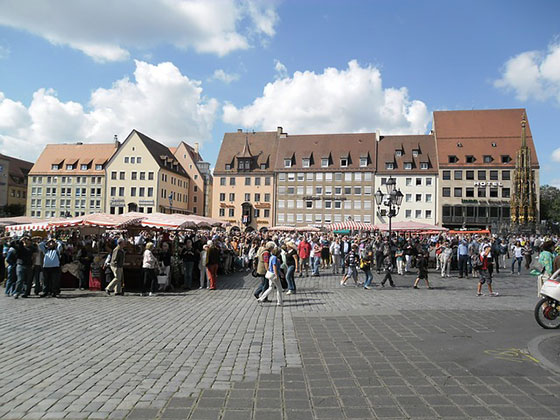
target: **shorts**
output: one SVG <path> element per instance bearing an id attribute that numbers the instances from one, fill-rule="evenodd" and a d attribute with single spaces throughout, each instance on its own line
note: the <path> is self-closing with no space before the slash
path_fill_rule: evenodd
<path id="1" fill-rule="evenodd" d="M 480 270 L 479 273 L 479 283 L 482 284 L 486 283 L 490 285 L 492 284 L 492 278 L 489 273 L 488 270 Z"/>
<path id="2" fill-rule="evenodd" d="M 346 276 L 350 278 L 351 277 L 355 279 L 358 277 L 357 267 L 355 266 L 348 266 Z"/>
<path id="3" fill-rule="evenodd" d="M 309 267 L 309 257 L 307 258 L 301 258 L 301 267 Z"/>
<path id="4" fill-rule="evenodd" d="M 419 279 L 428 280 L 428 272 L 426 271 L 419 271 L 418 277 Z"/>

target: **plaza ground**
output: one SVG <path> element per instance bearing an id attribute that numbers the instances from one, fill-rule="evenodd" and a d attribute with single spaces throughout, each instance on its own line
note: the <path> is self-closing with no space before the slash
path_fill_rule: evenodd
<path id="1" fill-rule="evenodd" d="M 100 292 L 64 291 L 61 298 L 0 299 L 2 319 L 0 326 L 0 419 L 83 419 L 87 418 L 136 419 L 350 419 L 401 418 L 558 418 L 560 409 L 560 375 L 554 355 L 560 332 L 543 331 L 535 322 L 532 311 L 537 300 L 535 277 L 511 275 L 507 270 L 495 276 L 494 285 L 500 297 L 476 296 L 476 279 L 441 278 L 432 271 L 429 276 L 434 290 L 411 288 L 415 275 L 394 276 L 397 288 L 379 286 L 380 277 L 376 274 L 373 290 L 339 285 L 339 277 L 323 272 L 322 277 L 297 278 L 298 294 L 284 297 L 284 307 L 277 307 L 275 302 L 259 305 L 251 293 L 259 282 L 246 272 L 220 278 L 217 291 L 202 290 L 148 297 L 133 295 L 109 297 Z"/>

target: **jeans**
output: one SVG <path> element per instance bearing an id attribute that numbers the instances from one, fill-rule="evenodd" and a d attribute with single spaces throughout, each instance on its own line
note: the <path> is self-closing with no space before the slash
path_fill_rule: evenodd
<path id="1" fill-rule="evenodd" d="M 60 267 L 50 267 L 46 268 L 43 268 L 43 276 L 44 282 L 43 295 L 47 295 L 49 294 L 56 295 L 60 294 L 60 285 L 61 271 Z"/>
<path id="2" fill-rule="evenodd" d="M 158 282 L 157 280 L 156 269 L 145 268 L 143 270 L 144 272 L 144 276 L 143 293 L 147 293 L 148 291 L 152 293 L 156 293 L 158 289 Z"/>
<path id="3" fill-rule="evenodd" d="M 16 274 L 16 265 L 14 264 L 12 265 L 8 265 L 7 270 L 7 279 L 5 287 L 5 294 L 9 296 L 15 293 L 17 279 Z"/>
<path id="4" fill-rule="evenodd" d="M 28 296 L 31 288 L 32 282 L 32 266 L 28 266 L 20 264 L 18 264 L 16 269 L 17 279 L 15 290 L 15 294 L 19 296 L 19 295 L 24 294 Z"/>
<path id="5" fill-rule="evenodd" d="M 513 259 L 511 269 L 512 274 L 515 270 L 515 264 L 517 261 L 518 265 L 518 273 L 522 272 L 521 271 L 521 266 L 523 259 L 523 257 L 517 257 Z"/>
<path id="6" fill-rule="evenodd" d="M 254 296 L 257 298 L 267 289 L 268 285 L 268 281 L 265 277 L 265 275 L 259 275 L 259 276 L 261 279 L 261 283 L 257 288 L 254 293 Z"/>
<path id="7" fill-rule="evenodd" d="M 42 267 L 39 265 L 34 265 L 33 268 L 33 272 L 32 276 L 33 282 L 34 291 L 36 295 L 40 293 L 42 290 Z"/>
<path id="8" fill-rule="evenodd" d="M 319 256 L 315 256 L 313 259 L 313 266 L 312 275 L 318 276 L 319 274 L 320 276 L 319 270 L 321 261 L 321 257 Z"/>
<path id="9" fill-rule="evenodd" d="M 295 270 L 295 265 L 292 265 L 287 267 L 286 276 L 286 281 L 288 285 L 288 290 L 295 292 L 296 288 L 294 276 Z"/>
<path id="10" fill-rule="evenodd" d="M 365 275 L 364 287 L 368 287 L 370 286 L 373 279 L 373 275 L 370 268 L 369 267 L 363 270 Z"/>
<path id="11" fill-rule="evenodd" d="M 273 292 L 274 288 L 276 288 L 277 300 L 277 305 L 281 305 L 283 304 L 282 295 L 282 288 L 280 279 L 275 275 L 270 279 L 266 279 L 268 283 L 268 287 L 259 299 L 260 302 L 264 301 L 268 296 L 269 294 Z"/>
<path id="12" fill-rule="evenodd" d="M 339 274 L 339 272 L 341 265 L 341 256 L 339 255 L 334 255 L 332 256 L 333 260 L 333 274 Z"/>
<path id="13" fill-rule="evenodd" d="M 459 264 L 459 277 L 467 276 L 468 274 L 467 268 L 467 264 L 469 256 L 467 255 L 459 255 L 458 266 Z"/>
<path id="14" fill-rule="evenodd" d="M 193 261 L 183 261 L 184 275 L 184 287 L 191 289 L 192 287 L 192 278 L 194 263 Z"/>

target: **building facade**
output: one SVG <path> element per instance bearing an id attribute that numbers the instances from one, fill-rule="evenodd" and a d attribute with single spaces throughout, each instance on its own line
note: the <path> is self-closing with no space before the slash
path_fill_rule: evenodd
<path id="1" fill-rule="evenodd" d="M 182 141 L 177 148 L 170 148 L 176 158 L 188 174 L 190 179 L 188 196 L 189 200 L 188 206 L 191 213 L 202 216 L 209 216 L 210 201 L 212 184 L 212 176 L 210 172 L 210 164 L 202 159 L 198 149 L 198 143 L 193 147 Z"/>
<path id="2" fill-rule="evenodd" d="M 72 217 L 104 211 L 105 206 L 105 167 L 108 161 L 118 148 L 118 143 L 100 144 L 53 144 L 47 145 L 29 172 L 27 196 L 27 216 L 38 218 Z"/>
<path id="3" fill-rule="evenodd" d="M 390 176 L 396 180 L 396 188 L 401 190 L 403 197 L 402 204 L 397 215 L 391 219 L 395 221 L 412 221 L 434 225 L 440 223 L 440 217 L 438 209 L 438 171 L 437 154 L 435 144 L 435 139 L 433 135 L 404 135 L 400 136 L 380 136 L 376 145 L 377 149 L 377 169 L 375 177 L 375 188 L 386 194 L 385 183 Z M 389 223 L 386 206 L 380 206 L 375 213 L 375 224 L 381 224 Z"/>
<path id="4" fill-rule="evenodd" d="M 324 224 L 349 220 L 372 223 L 374 219 L 374 207 L 375 133 L 354 134 L 287 135 L 279 139 L 275 168 L 276 180 L 276 214 L 274 224 L 300 227 L 311 225 L 320 226 Z"/>
<path id="5" fill-rule="evenodd" d="M 28 175 L 34 163 L 4 155 L 0 155 L 0 211 L 7 215 L 13 216 L 24 215 L 26 211 L 27 199 Z"/>
<path id="6" fill-rule="evenodd" d="M 513 178 L 515 167 L 515 157 L 521 145 L 521 123 L 525 109 L 506 109 L 501 110 L 449 111 L 434 111 L 433 129 L 438 153 L 440 183 L 439 184 L 438 199 L 441 209 L 441 219 L 444 227 L 466 229 L 478 228 L 490 229 L 494 232 L 509 230 L 511 219 L 510 201 L 513 190 Z M 537 209 L 538 205 L 539 166 L 531 133 L 527 121 L 527 144 L 533 157 L 532 166 L 537 192 Z"/>
<path id="7" fill-rule="evenodd" d="M 189 213 L 189 198 L 190 178 L 185 170 L 168 147 L 135 130 L 133 130 L 107 163 L 106 168 L 106 197 L 105 212 L 112 214 L 121 214 L 133 211 L 148 213 L 158 212 L 165 213 Z"/>
<path id="8" fill-rule="evenodd" d="M 212 188 L 212 217 L 227 221 L 238 228 L 258 230 L 273 226 L 275 195 L 274 172 L 278 142 L 285 134 L 280 127 L 276 132 L 267 132 L 247 133 L 239 130 L 235 133 L 225 133 L 214 172 L 214 184 Z"/>

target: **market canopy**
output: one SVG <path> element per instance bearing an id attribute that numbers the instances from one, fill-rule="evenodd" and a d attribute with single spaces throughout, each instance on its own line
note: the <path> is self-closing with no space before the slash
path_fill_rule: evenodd
<path id="1" fill-rule="evenodd" d="M 427 224 L 418 222 L 410 221 L 400 221 L 392 223 L 391 228 L 392 231 L 397 231 L 420 232 L 443 232 L 449 230 L 446 228 L 440 227 L 436 225 Z M 377 225 L 377 228 L 382 231 L 389 231 L 388 224 L 384 224 L 380 225 Z"/>
<path id="2" fill-rule="evenodd" d="M 350 230 L 371 231 L 376 230 L 376 226 L 369 223 L 355 222 L 357 221 L 349 220 L 348 221 L 336 223 L 325 225 L 326 229 L 331 231 L 340 230 Z"/>

